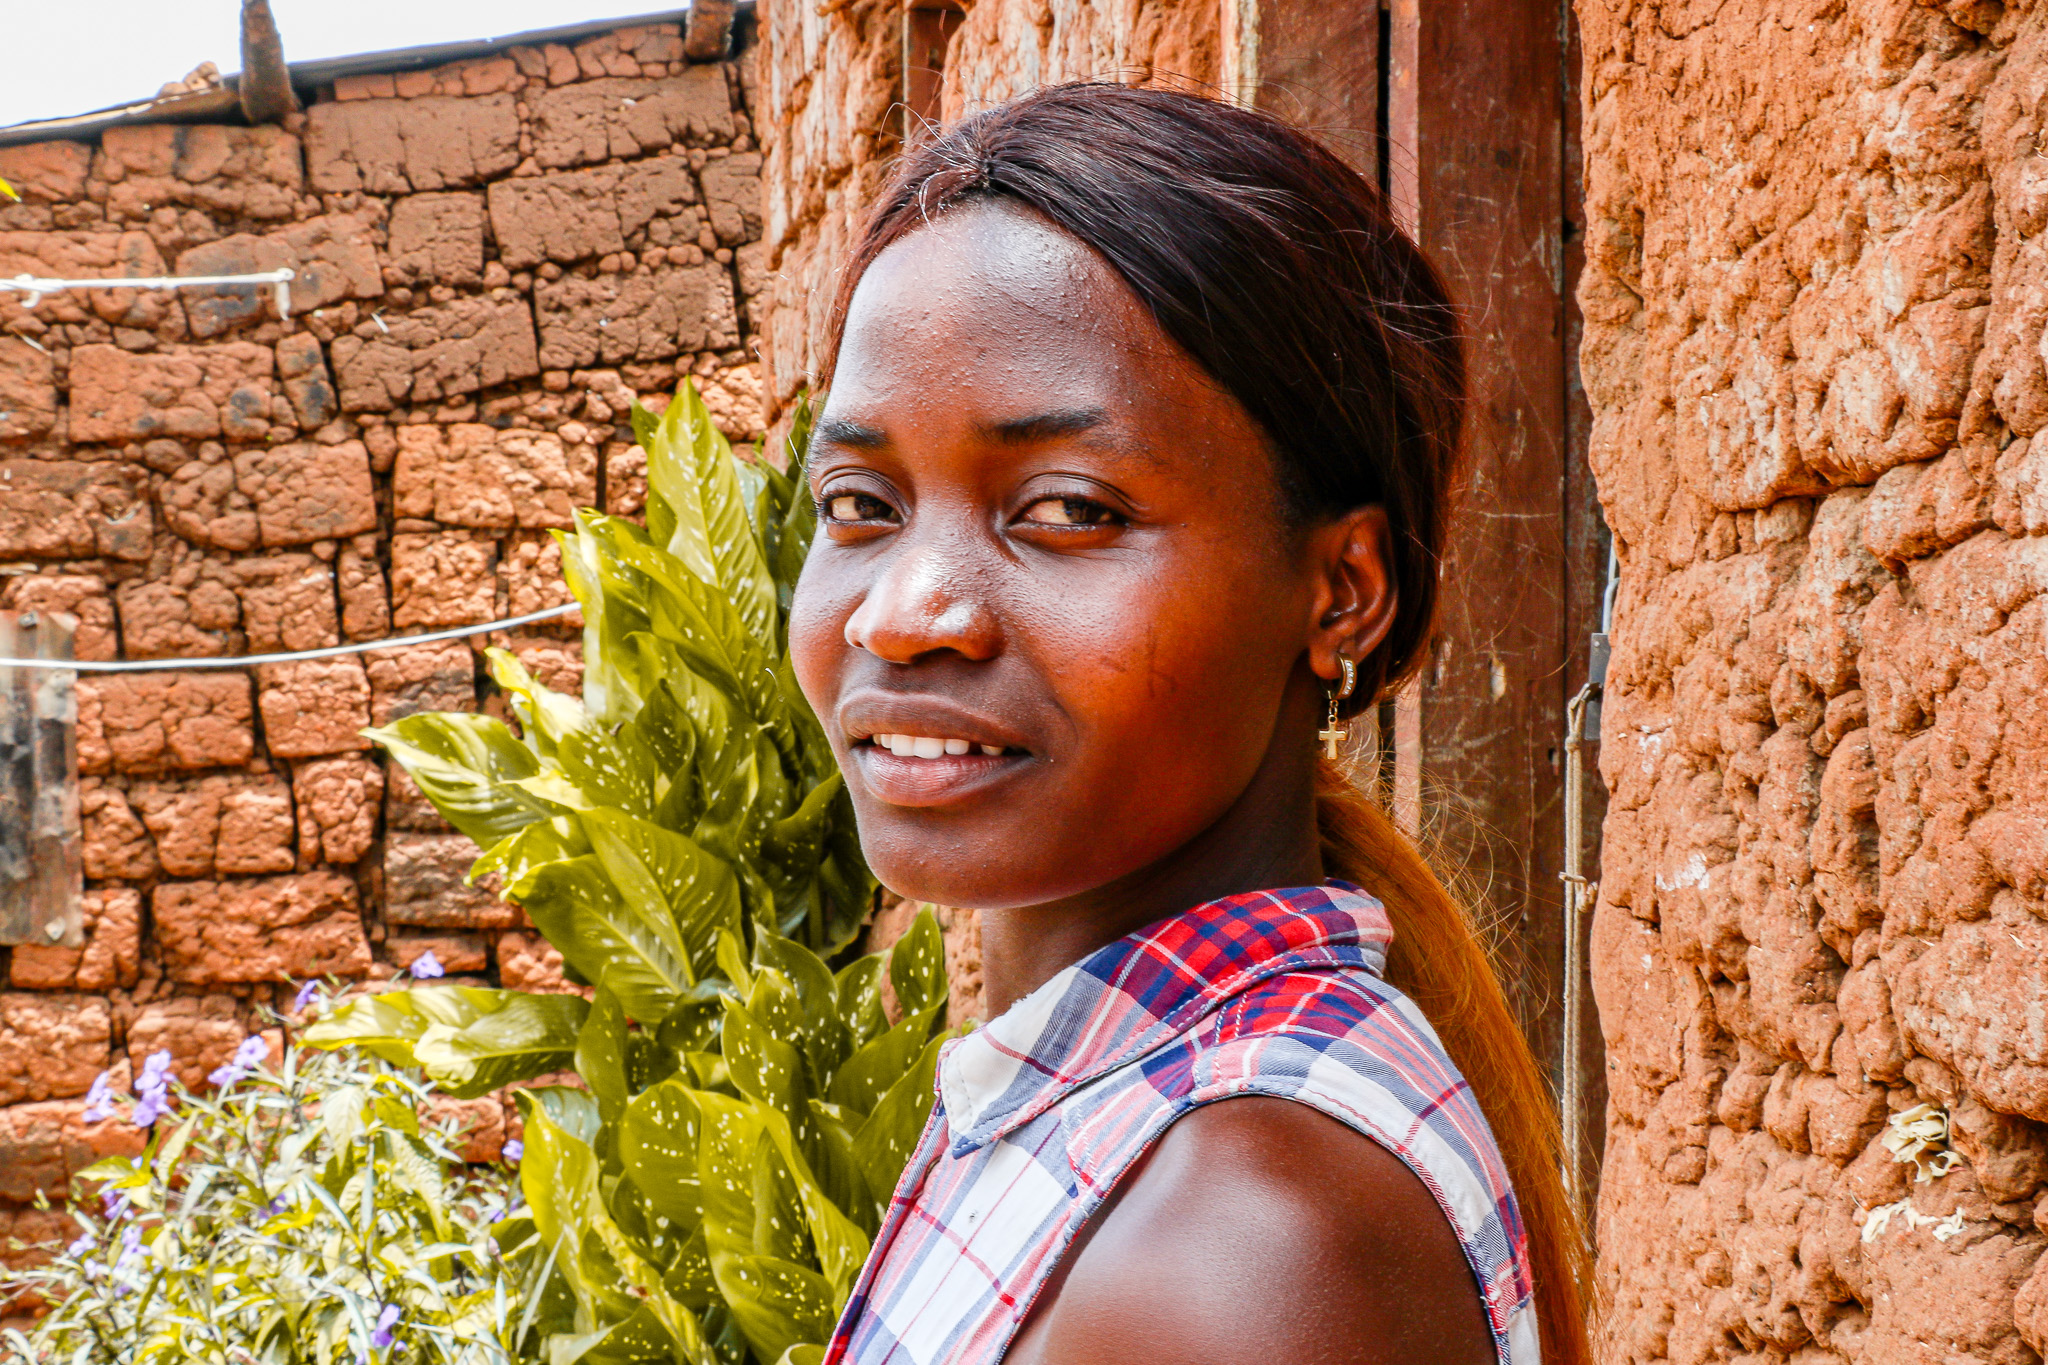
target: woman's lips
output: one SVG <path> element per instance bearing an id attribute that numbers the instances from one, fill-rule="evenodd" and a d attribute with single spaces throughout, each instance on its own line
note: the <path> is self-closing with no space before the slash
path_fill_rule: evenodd
<path id="1" fill-rule="evenodd" d="M 868 741 L 853 746 L 851 753 L 862 780 L 872 794 L 887 804 L 905 807 L 936 807 L 962 800 L 1021 770 L 1028 759 L 1025 755 L 1006 753 L 993 756 L 978 751 L 966 754 L 948 754 L 932 758 L 899 756 Z"/>

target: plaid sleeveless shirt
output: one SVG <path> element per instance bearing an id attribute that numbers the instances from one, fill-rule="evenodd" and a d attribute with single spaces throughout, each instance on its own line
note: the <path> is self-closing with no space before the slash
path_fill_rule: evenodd
<path id="1" fill-rule="evenodd" d="M 938 1102 L 903 1176 L 826 1354 L 826 1365 L 993 1365 L 1001 1358 L 1063 1252 L 1131 1164 L 1175 1119 L 1202 1105 L 1249 1093 L 1299 1100 L 1341 1121 L 1393 1152 L 1425 1183 L 1457 1235 L 1489 1318 L 1500 1365 L 1539 1365 L 1525 1233 L 1497 1146 L 1472 1094 L 1417 1007 L 1379 977 L 1391 931 L 1382 905 L 1355 886 L 1335 881 L 1324 886 L 1256 892 L 1215 901 L 1111 944 L 1060 973 L 986 1027 L 946 1046 L 939 1065 Z"/>

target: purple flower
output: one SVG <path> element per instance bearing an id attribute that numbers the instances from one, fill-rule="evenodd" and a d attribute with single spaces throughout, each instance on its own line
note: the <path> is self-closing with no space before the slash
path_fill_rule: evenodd
<path id="1" fill-rule="evenodd" d="M 169 1050 L 160 1050 L 145 1061 L 142 1073 L 136 1084 L 137 1103 L 131 1115 L 131 1121 L 137 1128 L 147 1128 L 173 1109 L 174 1103 L 169 1094 L 167 1074 L 172 1060 Z"/>
<path id="2" fill-rule="evenodd" d="M 376 1327 L 371 1337 L 371 1345 L 376 1348 L 387 1348 L 393 1344 L 393 1334 L 392 1329 L 402 1315 L 398 1305 L 391 1304 L 384 1307 L 377 1320 Z"/>
<path id="3" fill-rule="evenodd" d="M 415 980 L 443 977 L 446 971 L 432 950 L 428 949 L 413 961 L 409 969 Z"/>
<path id="4" fill-rule="evenodd" d="M 130 1203 L 129 1197 L 125 1192 L 109 1190 L 102 1193 L 103 1216 L 110 1221 L 118 1221 L 128 1210 Z"/>
<path id="5" fill-rule="evenodd" d="M 134 1259 L 140 1256 L 142 1249 L 140 1228 L 131 1224 L 124 1234 L 122 1240 L 122 1253 L 117 1264 L 117 1270 L 124 1268 Z"/>
<path id="6" fill-rule="evenodd" d="M 210 1073 L 209 1079 L 215 1086 L 225 1088 L 248 1076 L 268 1056 L 268 1043 L 257 1034 L 245 1038 L 238 1047 L 231 1061 Z"/>
<path id="7" fill-rule="evenodd" d="M 88 1230 L 66 1248 L 66 1254 L 75 1259 L 84 1255 L 96 1244 L 92 1233 Z"/>
<path id="8" fill-rule="evenodd" d="M 302 1013 L 313 1000 L 319 989 L 318 979 L 308 979 L 299 989 L 292 1003 L 291 1013 Z"/>
<path id="9" fill-rule="evenodd" d="M 113 1100 L 110 1083 L 111 1073 L 102 1071 L 90 1087 L 82 1117 L 85 1122 L 97 1123 L 111 1116 L 113 1112 Z"/>
<path id="10" fill-rule="evenodd" d="M 503 1143 L 502 1154 L 503 1160 L 509 1163 L 518 1163 L 523 1159 L 524 1149 L 523 1141 L 519 1139 L 513 1139 Z"/>

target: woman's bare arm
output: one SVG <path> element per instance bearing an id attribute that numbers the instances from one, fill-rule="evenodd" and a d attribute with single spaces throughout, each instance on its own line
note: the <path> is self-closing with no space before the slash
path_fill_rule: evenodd
<path id="1" fill-rule="evenodd" d="M 1496 1355 L 1476 1284 L 1449 1223 L 1421 1181 L 1386 1149 L 1306 1105 L 1266 1096 L 1211 1103 L 1174 1124 L 1062 1260 L 1005 1360 L 1014 1365 L 1488 1365 Z"/>

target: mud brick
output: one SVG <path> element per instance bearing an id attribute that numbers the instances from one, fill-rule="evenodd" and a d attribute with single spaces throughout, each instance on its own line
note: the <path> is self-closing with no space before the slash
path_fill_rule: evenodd
<path id="1" fill-rule="evenodd" d="M 177 982 L 200 985 L 293 980 L 315 975 L 361 976 L 372 963 L 358 911 L 355 882 L 336 873 L 316 872 L 254 881 L 166 882 L 153 891 L 152 904 L 158 939 L 170 977 Z"/>
<path id="2" fill-rule="evenodd" d="M 236 485 L 255 509 L 264 546 L 287 546 L 356 535 L 376 528 L 376 515 L 367 450 L 361 441 L 349 440 L 338 444 L 296 443 L 242 451 L 235 456 Z"/>
<path id="3" fill-rule="evenodd" d="M 374 760 L 358 758 L 329 758 L 298 764 L 293 773 L 293 791 L 297 814 L 300 847 L 304 860 L 351 865 L 366 855 L 374 839 L 384 782 L 383 770 Z"/>
<path id="4" fill-rule="evenodd" d="M 61 204 L 74 202 L 84 197 L 92 155 L 92 147 L 84 142 L 58 140 L 22 144 L 0 149 L 0 179 L 5 179 L 26 202 Z"/>
<path id="5" fill-rule="evenodd" d="M 553 169 L 649 155 L 680 143 L 700 145 L 731 140 L 735 130 L 730 94 L 720 65 L 690 65 L 681 76 L 649 80 L 602 78 L 547 90 L 532 97 L 535 158 L 542 167 Z"/>
<path id="6" fill-rule="evenodd" d="M 197 779 L 134 784 L 128 798 L 155 840 L 156 855 L 166 873 L 182 877 L 205 877 L 220 873 L 290 872 L 295 864 L 290 796 L 284 781 L 267 774 L 219 774 Z"/>
<path id="7" fill-rule="evenodd" d="M 484 972 L 489 964 L 484 939 L 473 932 L 436 935 L 393 935 L 386 941 L 385 950 L 392 964 L 408 971 L 414 962 L 430 951 L 444 971 L 451 974 L 476 974 Z"/>
<path id="8" fill-rule="evenodd" d="M 80 782 L 84 873 L 87 878 L 145 880 L 157 874 L 159 866 L 150 834 L 130 804 L 124 791 L 99 778 L 85 777 Z"/>
<path id="9" fill-rule="evenodd" d="M 223 447 L 213 443 L 202 458 L 185 463 L 159 486 L 159 500 L 167 527 L 180 537 L 197 546 L 236 551 L 254 549 L 261 541 L 261 528 L 255 505 L 237 482 L 235 467 Z"/>
<path id="10" fill-rule="evenodd" d="M 706 163 L 701 178 L 711 228 L 724 246 L 736 246 L 760 236 L 762 229 L 760 210 L 762 199 L 761 175 L 762 157 L 757 153 L 740 153 Z"/>
<path id="11" fill-rule="evenodd" d="M 574 993 L 590 995 L 591 989 L 574 985 L 563 975 L 563 960 L 559 951 L 537 932 L 509 932 L 499 935 L 496 947 L 501 985 L 508 989 L 541 993 Z"/>
<path id="12" fill-rule="evenodd" d="M 656 157 L 646 161 L 493 183 L 488 192 L 492 228 L 507 268 L 524 269 L 548 260 L 569 263 L 624 251 L 628 241 L 658 217 L 668 217 L 697 200 L 697 187 L 682 157 Z"/>
<path id="13" fill-rule="evenodd" d="M 126 657 L 137 659 L 211 657 L 231 652 L 231 634 L 240 622 L 240 605 L 226 567 L 193 556 L 178 564 L 169 577 L 126 581 L 115 588 L 122 621 L 122 641 Z"/>
<path id="14" fill-rule="evenodd" d="M 53 359 L 46 350 L 39 350 L 17 337 L 0 338 L 0 441 L 14 442 L 28 440 L 48 434 L 56 424 L 58 401 Z"/>
<path id="15" fill-rule="evenodd" d="M 271 348 L 251 342 L 232 342 L 203 347 L 169 347 L 137 354 L 99 343 L 74 348 L 70 368 L 70 435 L 74 441 L 118 443 L 161 437 L 262 439 L 269 431 L 272 407 L 274 358 Z"/>
<path id="16" fill-rule="evenodd" d="M 54 278 L 83 279 L 154 277 L 166 274 L 165 260 L 147 232 L 0 231 L 0 277 L 12 278 L 21 274 Z M 151 331 L 181 322 L 183 307 L 173 292 L 130 289 L 66 290 L 40 300 L 31 318 L 20 296 L 10 293 L 0 297 L 0 328 L 35 330 L 54 323 L 80 324 L 94 321 Z"/>
<path id="17" fill-rule="evenodd" d="M 501 93 L 474 99 L 433 97 L 399 100 L 366 100 L 317 105 L 307 112 L 306 156 L 309 178 L 316 189 L 329 194 L 360 190 L 381 196 L 465 187 L 511 170 L 519 159 L 519 121 L 512 96 Z"/>
<path id="18" fill-rule="evenodd" d="M 506 639 L 505 646 L 539 683 L 553 690 L 571 696 L 581 696 L 584 667 L 581 638 L 558 638 L 535 635 L 515 634 Z M 580 619 L 572 615 L 565 620 Z"/>
<path id="19" fill-rule="evenodd" d="M 498 1096 L 491 1095 L 465 1101 L 438 1094 L 430 1098 L 424 1108 L 423 1121 L 458 1134 L 456 1146 L 462 1160 L 472 1163 L 492 1162 L 501 1159 L 507 1136 L 505 1104 Z"/>
<path id="20" fill-rule="evenodd" d="M 141 892 L 133 888 L 113 887 L 84 891 L 81 901 L 81 916 L 87 936 L 84 946 L 75 948 L 37 944 L 21 944 L 12 949 L 9 980 L 16 989 L 104 991 L 136 984 L 140 949 Z"/>
<path id="21" fill-rule="evenodd" d="M 480 281 L 484 263 L 484 197 L 473 193 L 429 193 L 406 196 L 394 204 L 389 225 L 387 255 L 390 264 L 416 281 L 472 286 Z"/>
<path id="22" fill-rule="evenodd" d="M 0 992 L 0 1106 L 82 1095 L 108 1063 L 112 1033 L 111 1014 L 106 1000 L 90 995 L 31 992 Z"/>
<path id="23" fill-rule="evenodd" d="M 153 521 L 148 500 L 146 470 L 122 463 L 50 460 L 0 461 L 0 557 L 15 559 L 70 559 L 100 556 L 126 560 L 148 560 L 153 542 Z"/>
<path id="24" fill-rule="evenodd" d="M 439 928 L 478 929 L 518 927 L 525 919 L 519 909 L 496 898 L 495 883 L 466 886 L 465 879 L 480 850 L 460 834 L 431 834 L 396 829 L 387 835 L 384 863 L 387 919 L 394 924 Z"/>
<path id="25" fill-rule="evenodd" d="M 498 564 L 506 615 L 518 616 L 576 602 L 563 575 L 560 544 L 546 532 L 520 532 L 505 540 Z M 580 630 L 584 621 L 579 610 L 547 623 L 551 626 Z"/>
<path id="26" fill-rule="evenodd" d="M 385 412 L 407 401 L 435 402 L 537 375 L 539 370 L 531 312 L 523 299 L 457 298 L 447 303 L 418 308 L 384 321 L 387 329 L 337 337 L 331 352 L 344 412 Z"/>
<path id="27" fill-rule="evenodd" d="M 0 1199 L 26 1204 L 40 1195 L 55 1201 L 67 1197 L 73 1180 L 88 1167 L 110 1156 L 140 1156 L 148 1137 L 119 1115 L 88 1124 L 83 1118 L 83 1100 L 62 1100 L 0 1107 Z"/>
<path id="28" fill-rule="evenodd" d="M 344 633 L 352 640 L 380 639 L 388 635 L 390 628 L 390 605 L 383 569 L 378 557 L 375 538 L 359 537 L 343 547 L 337 559 L 337 588 L 341 603 L 341 622 Z"/>
<path id="29" fill-rule="evenodd" d="M 241 615 L 249 653 L 310 650 L 339 643 L 334 571 L 327 562 L 309 554 L 290 554 L 234 561 L 232 569 L 241 601 Z"/>
<path id="30" fill-rule="evenodd" d="M 276 353 L 280 386 L 291 403 L 302 428 L 309 430 L 317 429 L 332 420 L 337 410 L 337 395 L 319 339 L 310 333 L 300 332 L 286 337 L 277 342 Z"/>
<path id="31" fill-rule="evenodd" d="M 572 508 L 593 504 L 596 494 L 594 450 L 586 444 L 566 444 L 557 433 L 465 423 L 445 428 L 429 425 L 406 426 L 399 430 L 399 451 L 394 469 L 394 509 L 400 517 L 429 518 L 449 525 L 489 529 L 524 527 L 567 527 L 573 524 Z"/>
<path id="32" fill-rule="evenodd" d="M 80 716 L 78 729 L 81 770 L 89 773 L 113 770 L 142 773 L 173 769 L 241 766 L 249 761 L 254 745 L 249 679 L 237 674 L 166 672 L 80 678 L 78 685 Z"/>
<path id="33" fill-rule="evenodd" d="M 407 533 L 395 535 L 392 542 L 393 624 L 401 628 L 463 625 L 489 621 L 495 606 L 494 576 L 495 542 L 458 533 Z"/>
<path id="34" fill-rule="evenodd" d="M 192 205 L 224 219 L 284 220 L 296 214 L 305 182 L 299 138 L 274 126 L 140 124 L 109 128 L 101 137 L 101 155 L 95 166 L 98 177 L 111 183 L 107 206 L 117 217 L 142 219 L 158 206 Z"/>
<path id="35" fill-rule="evenodd" d="M 372 722 L 379 727 L 411 714 L 434 711 L 472 711 L 476 709 L 475 656 L 469 646 L 459 640 L 380 651 L 365 658 L 371 689 Z"/>
<path id="36" fill-rule="evenodd" d="M 263 235 L 237 234 L 190 248 L 177 257 L 176 273 L 183 275 L 241 275 L 290 268 L 297 272 L 290 282 L 291 306 L 296 315 L 348 298 L 373 298 L 384 291 L 370 224 L 349 214 L 328 214 Z M 194 337 L 210 337 L 273 313 L 274 287 L 266 285 L 225 285 L 188 291 L 185 296 L 186 313 Z"/>
<path id="37" fill-rule="evenodd" d="M 454 832 L 400 765 L 394 762 L 386 768 L 386 790 L 384 814 L 387 829 L 434 834 L 446 834 Z"/>
<path id="38" fill-rule="evenodd" d="M 172 1058 L 171 1072 L 190 1090 L 206 1089 L 208 1074 L 227 1062 L 249 1032 L 236 997 L 229 995 L 209 995 L 201 997 L 178 997 L 143 1005 L 129 1026 L 127 1051 L 131 1074 L 139 1073 L 149 1057 L 159 1051 L 170 1051 Z"/>
<path id="39" fill-rule="evenodd" d="M 730 275 L 721 267 L 708 263 L 697 266 L 641 266 L 629 274 L 601 274 L 588 279 L 573 274 L 535 287 L 535 307 L 540 329 L 540 365 L 548 369 L 571 369 L 626 361 L 663 359 L 683 352 L 732 349 L 738 345 L 738 329 Z"/>
<path id="40" fill-rule="evenodd" d="M 322 756 L 370 748 L 370 742 L 358 733 L 369 724 L 370 687 L 360 658 L 350 656 L 260 666 L 259 671 L 259 699 L 268 747 L 273 755 L 293 758 Z"/>

